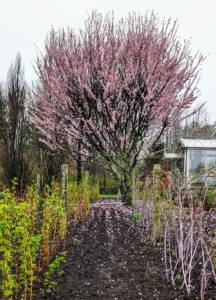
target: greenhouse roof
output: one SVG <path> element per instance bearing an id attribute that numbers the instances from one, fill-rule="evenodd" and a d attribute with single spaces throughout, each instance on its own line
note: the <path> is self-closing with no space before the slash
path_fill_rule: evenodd
<path id="1" fill-rule="evenodd" d="M 180 138 L 180 142 L 182 147 L 185 148 L 216 148 L 216 140 L 212 139 L 211 140 L 197 139 L 186 139 Z"/>

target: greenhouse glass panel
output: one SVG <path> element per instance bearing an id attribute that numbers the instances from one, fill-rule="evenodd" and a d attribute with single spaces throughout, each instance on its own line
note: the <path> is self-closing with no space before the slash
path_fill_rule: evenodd
<path id="1" fill-rule="evenodd" d="M 206 152 L 205 150 L 189 150 L 189 170 L 190 176 L 194 176 L 192 175 L 199 173 L 201 168 L 204 168 L 206 164 L 205 160 Z"/>
<path id="2" fill-rule="evenodd" d="M 207 150 L 206 153 L 206 167 L 211 167 L 215 165 L 216 165 L 216 150 Z"/>
<path id="3" fill-rule="evenodd" d="M 206 150 L 206 167 L 214 167 L 214 171 L 215 171 L 216 163 L 216 150 Z M 214 175 L 212 178 L 211 173 L 210 171 L 208 178 L 207 179 L 207 183 L 210 188 L 215 188 L 216 184 L 216 181 Z"/>

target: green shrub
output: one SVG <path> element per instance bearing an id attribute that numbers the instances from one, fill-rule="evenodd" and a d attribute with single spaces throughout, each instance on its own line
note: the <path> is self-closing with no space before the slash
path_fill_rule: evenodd
<path id="1" fill-rule="evenodd" d="M 63 271 L 61 268 L 61 264 L 65 262 L 67 262 L 66 261 L 65 257 L 61 256 L 57 256 L 53 262 L 49 264 L 48 270 L 45 272 L 44 281 L 44 286 L 42 292 L 43 296 L 45 293 L 49 293 L 56 289 L 55 288 L 57 284 L 55 280 L 56 275 L 63 275 L 64 272 Z"/>
<path id="2" fill-rule="evenodd" d="M 82 182 L 78 183 L 77 181 L 69 182 L 68 185 L 67 198 L 68 205 L 68 209 L 67 218 L 69 219 L 73 219 L 75 225 L 81 221 L 86 219 L 88 217 L 90 210 L 90 188 L 88 182 L 89 177 L 87 171 L 84 178 L 83 176 Z"/>
<path id="3" fill-rule="evenodd" d="M 96 184 L 91 187 L 90 196 L 90 200 L 91 202 L 95 202 L 99 200 L 100 200 L 101 197 L 100 192 L 99 184 Z"/>
<path id="4" fill-rule="evenodd" d="M 60 264 L 65 259 L 58 255 L 60 249 L 65 248 L 70 226 L 70 224 L 76 224 L 81 221 L 87 219 L 90 211 L 89 191 L 89 187 L 86 176 L 80 184 L 76 182 L 69 184 L 68 189 L 68 198 L 66 204 L 58 183 L 54 183 L 51 187 L 46 186 L 43 200 L 39 197 L 37 186 L 34 184 L 28 187 L 27 192 L 23 198 L 17 198 L 16 193 L 16 188 L 17 182 L 13 179 L 13 186 L 11 190 L 7 189 L 3 191 L 3 197 L 0 201 L 0 297 L 2 300 L 15 299 L 33 299 L 33 285 L 37 278 L 38 283 L 44 279 L 44 291 L 52 290 L 57 283 L 53 280 L 55 273 L 60 274 L 61 271 Z"/>
<path id="5" fill-rule="evenodd" d="M 136 211 L 134 214 L 133 219 L 136 223 L 137 222 L 139 221 L 141 216 L 140 212 Z"/>
<path id="6" fill-rule="evenodd" d="M 204 200 L 203 205 L 205 210 L 209 210 L 215 208 L 216 206 L 216 190 L 212 190 L 212 191 L 207 192 L 206 196 Z"/>

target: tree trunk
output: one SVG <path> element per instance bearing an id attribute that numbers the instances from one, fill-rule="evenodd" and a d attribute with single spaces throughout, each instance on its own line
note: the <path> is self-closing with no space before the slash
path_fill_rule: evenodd
<path id="1" fill-rule="evenodd" d="M 132 205 L 132 197 L 128 195 L 128 194 L 130 190 L 130 174 L 129 172 L 125 172 L 122 177 L 122 180 L 121 180 L 119 188 L 121 193 L 121 199 L 124 204 L 128 205 Z"/>
<path id="2" fill-rule="evenodd" d="M 82 162 L 81 160 L 82 158 L 80 153 L 81 149 L 81 143 L 79 140 L 78 145 L 78 150 L 77 165 L 77 181 L 80 183 L 82 179 Z"/>

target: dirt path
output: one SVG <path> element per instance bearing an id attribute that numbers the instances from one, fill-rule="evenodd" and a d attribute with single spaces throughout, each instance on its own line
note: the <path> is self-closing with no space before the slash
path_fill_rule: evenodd
<path id="1" fill-rule="evenodd" d="M 58 283 L 57 289 L 44 297 L 40 296 L 37 290 L 35 299 L 65 299 L 69 300 L 82 299 L 126 300 L 147 299 L 184 299 L 181 293 L 168 284 L 165 278 L 164 271 L 164 267 L 160 250 L 152 248 L 144 243 L 133 220 L 133 208 L 117 204 L 112 200 L 108 200 L 93 205 L 89 220 L 79 226 L 72 234 L 71 246 L 67 249 L 66 258 L 67 261 L 64 266 L 64 275 L 56 280 Z"/>

